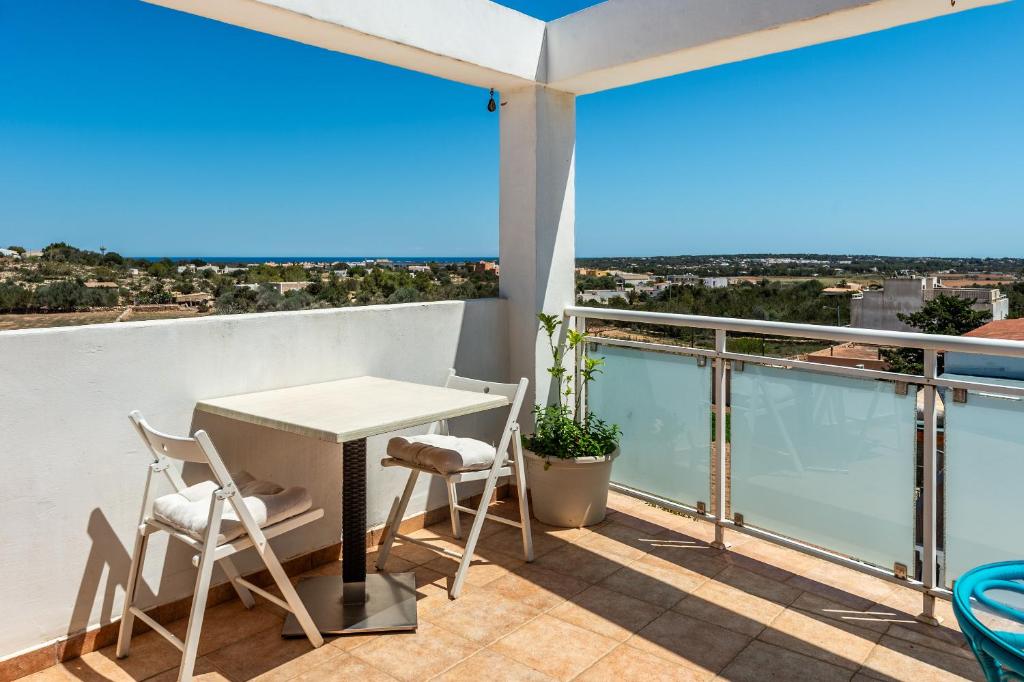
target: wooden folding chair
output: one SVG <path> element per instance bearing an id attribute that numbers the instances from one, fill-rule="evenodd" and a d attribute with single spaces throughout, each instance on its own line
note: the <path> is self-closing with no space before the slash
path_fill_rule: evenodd
<path id="1" fill-rule="evenodd" d="M 525 377 L 516 384 L 505 384 L 458 377 L 452 369 L 446 383 L 447 388 L 503 395 L 510 401 L 510 412 L 496 447 L 471 439 L 457 438 L 449 434 L 447 421 L 435 422 L 427 435 L 408 438 L 393 438 L 388 445 L 388 457 L 381 462 L 386 467 L 396 466 L 411 469 L 403 494 L 393 504 L 376 563 L 378 569 L 383 569 L 395 538 L 423 546 L 461 560 L 449 593 L 451 600 L 459 596 L 478 541 L 484 520 L 489 519 L 521 529 L 524 555 L 529 563 L 534 557 L 523 456 L 517 420 L 529 382 Z M 460 512 L 471 514 L 474 518 L 462 555 L 398 532 L 420 473 L 443 478 L 446 482 L 453 536 L 462 538 Z M 520 521 L 516 521 L 486 513 L 498 478 L 514 476 L 518 493 Z M 459 482 L 486 481 L 477 510 L 460 504 L 456 487 Z M 480 455 L 486 448 L 492 453 L 492 461 L 482 464 Z"/>
<path id="2" fill-rule="evenodd" d="M 204 613 L 214 564 L 219 562 L 246 608 L 254 607 L 253 592 L 294 614 L 314 647 L 322 646 L 323 639 L 268 542 L 272 538 L 323 517 L 323 509 L 312 509 L 307 493 L 298 487 L 283 491 L 279 486 L 250 478 L 239 488 L 226 468 L 207 433 L 200 429 L 192 438 L 170 436 L 153 430 L 136 410 L 129 417 L 153 456 L 146 482 L 142 509 L 133 552 L 116 651 L 117 657 L 122 658 L 129 654 L 134 618 L 140 619 L 183 652 L 177 680 L 191 680 L 196 659 Z M 198 572 L 185 640 L 181 640 L 135 605 L 136 589 L 149 537 L 156 532 L 165 532 L 197 552 L 192 561 Z M 282 599 L 241 577 L 230 558 L 234 553 L 254 547 L 283 595 Z M 208 465 L 214 480 L 188 487 L 170 459 Z M 164 474 L 176 492 L 154 500 L 153 479 L 155 474 Z M 268 515 L 262 529 L 246 501 L 260 497 L 254 508 Z M 284 507 L 273 509 L 272 496 L 281 493 Z M 207 509 L 204 520 L 195 511 Z M 183 516 L 185 507 L 192 512 L 191 517 Z M 253 498 L 245 494 L 246 490 L 253 491 Z"/>

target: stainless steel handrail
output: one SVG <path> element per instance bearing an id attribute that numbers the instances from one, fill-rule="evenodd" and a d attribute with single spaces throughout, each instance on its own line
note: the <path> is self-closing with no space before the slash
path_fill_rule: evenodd
<path id="1" fill-rule="evenodd" d="M 704 316 L 572 306 L 564 310 L 565 316 L 652 325 L 684 327 L 823 340 L 842 341 L 940 351 L 947 351 L 1015 357 L 1024 357 L 1024 342 L 1003 340 L 855 328 Z"/>

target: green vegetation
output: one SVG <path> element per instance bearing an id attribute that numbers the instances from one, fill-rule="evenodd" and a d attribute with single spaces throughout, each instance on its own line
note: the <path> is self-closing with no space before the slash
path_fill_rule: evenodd
<path id="1" fill-rule="evenodd" d="M 567 330 L 565 342 L 556 341 L 555 336 L 562 323 L 558 316 L 539 313 L 540 329 L 546 333 L 552 357 L 552 365 L 547 369 L 558 389 L 558 402 L 551 405 L 535 405 L 533 412 L 535 419 L 535 433 L 522 436 L 523 446 L 540 456 L 567 459 L 586 457 L 602 457 L 611 453 L 618 447 L 621 434 L 618 425 L 610 425 L 598 418 L 582 404 L 581 396 L 572 389 L 576 377 L 564 364 L 565 356 L 575 357 L 575 352 L 585 341 L 585 335 L 574 330 Z M 580 371 L 583 386 L 589 385 L 600 371 L 604 359 L 587 356 Z"/>

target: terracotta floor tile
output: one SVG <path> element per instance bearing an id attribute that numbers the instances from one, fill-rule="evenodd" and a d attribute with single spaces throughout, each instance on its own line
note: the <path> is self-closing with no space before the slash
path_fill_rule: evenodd
<path id="1" fill-rule="evenodd" d="M 944 680 L 984 680 L 980 667 L 975 660 L 944 653 L 896 638 L 883 636 L 878 645 L 874 648 L 859 672 L 875 679 L 884 680 L 912 680 L 916 682 L 928 682 Z"/>
<path id="2" fill-rule="evenodd" d="M 485 649 L 478 652 L 453 668 L 433 679 L 437 682 L 478 682 L 483 679 L 492 682 L 550 682 L 554 679 L 517 661 L 509 658 L 491 649 Z"/>
<path id="3" fill-rule="evenodd" d="M 714 577 L 714 581 L 736 588 L 755 596 L 785 606 L 789 605 L 802 594 L 800 590 L 782 581 L 775 580 L 755 572 L 749 571 L 737 566 L 731 565 Z"/>
<path id="4" fill-rule="evenodd" d="M 974 660 L 974 656 L 968 647 L 966 639 L 961 633 L 939 626 L 934 626 L 918 622 L 913 623 L 899 623 L 891 625 L 885 633 L 889 636 L 894 637 L 944 652 Z"/>
<path id="5" fill-rule="evenodd" d="M 704 679 L 704 675 L 696 671 L 676 665 L 658 657 L 623 643 L 575 679 L 586 682 L 695 682 Z"/>
<path id="6" fill-rule="evenodd" d="M 549 611 L 549 615 L 619 641 L 623 641 L 659 616 L 664 610 L 663 608 L 599 586 L 593 586 Z"/>
<path id="7" fill-rule="evenodd" d="M 805 575 L 814 570 L 818 565 L 818 561 L 806 554 L 762 540 L 756 538 L 727 552 L 757 560 L 752 564 L 744 567 L 755 572 L 762 573 L 776 579 L 783 579 L 797 575 Z M 762 570 L 758 570 L 755 566 L 763 566 Z"/>
<path id="8" fill-rule="evenodd" d="M 499 640 L 491 648 L 510 658 L 559 680 L 570 680 L 596 662 L 616 645 L 616 641 L 547 615 L 541 615 L 514 632 Z"/>
<path id="9" fill-rule="evenodd" d="M 591 584 L 584 580 L 538 567 L 534 564 L 527 564 L 517 570 L 488 584 L 486 588 L 509 598 L 517 600 L 539 611 L 545 611 L 580 593 Z"/>
<path id="10" fill-rule="evenodd" d="M 628 640 L 628 644 L 669 661 L 711 676 L 719 672 L 751 641 L 749 637 L 679 613 L 668 611 Z"/>
<path id="11" fill-rule="evenodd" d="M 570 545 L 558 549 L 537 558 L 532 565 L 557 572 L 584 580 L 590 583 L 596 583 L 622 568 L 628 561 L 624 559 L 608 558 L 581 545 Z"/>
<path id="12" fill-rule="evenodd" d="M 630 560 L 636 560 L 655 547 L 656 543 L 655 533 L 637 529 L 620 523 L 611 522 L 601 526 L 579 540 L 578 545 L 592 550 L 600 554 Z"/>
<path id="13" fill-rule="evenodd" d="M 751 637 L 756 636 L 784 610 L 785 606 L 715 580 L 709 580 L 672 608 L 676 611 Z"/>
<path id="14" fill-rule="evenodd" d="M 818 618 L 801 611 L 790 609 L 781 614 L 757 638 L 763 641 L 841 667 L 856 671 L 872 651 L 882 633 L 864 629 L 832 619 Z"/>
<path id="15" fill-rule="evenodd" d="M 707 581 L 707 577 L 684 568 L 649 564 L 638 561 L 617 571 L 600 583 L 604 587 L 653 604 L 666 609 L 672 607 Z"/>
<path id="16" fill-rule="evenodd" d="M 361 682 L 394 682 L 395 678 L 349 654 L 343 653 L 327 661 L 312 667 L 293 679 L 297 682 L 350 682 L 355 679 Z"/>
<path id="17" fill-rule="evenodd" d="M 396 539 L 393 544 L 388 557 L 395 556 L 413 564 L 424 564 L 434 559 L 438 556 L 438 552 L 414 543 L 406 542 L 400 539 Z"/>
<path id="18" fill-rule="evenodd" d="M 872 604 L 880 601 L 893 592 L 895 586 L 887 581 L 837 565 L 822 562 L 818 569 L 803 575 L 798 575 L 786 581 L 795 586 L 800 587 L 803 591 L 815 593 L 838 602 L 865 609 L 869 609 Z"/>
<path id="19" fill-rule="evenodd" d="M 273 604 L 270 608 L 259 608 L 247 609 L 237 598 L 209 609 L 205 611 L 200 637 L 199 654 L 204 655 L 249 637 L 254 634 L 284 624 L 280 608 Z M 179 638 L 184 640 L 189 620 L 185 617 L 168 625 L 168 629 Z M 256 595 L 256 603 L 262 607 L 268 603 Z"/>
<path id="20" fill-rule="evenodd" d="M 487 556 L 488 551 L 498 551 L 506 555 L 524 558 L 523 554 L 522 535 L 520 529 L 505 526 L 493 533 L 479 540 L 477 553 Z M 541 532 L 533 531 L 534 552 L 536 557 L 559 548 L 567 544 L 572 544 L 567 540 L 561 539 Z"/>
<path id="21" fill-rule="evenodd" d="M 11 680 L 18 680 L 21 682 L 67 682 L 80 679 L 75 676 L 61 664 L 58 664 L 26 676 L 17 676 L 13 674 L 7 675 L 8 671 L 4 671 L 4 675 L 0 675 L 0 680 L 7 682 Z M 93 679 L 101 679 L 97 677 Z"/>
<path id="22" fill-rule="evenodd" d="M 708 578 L 714 577 L 730 566 L 720 555 L 716 550 L 692 551 L 693 550 L 680 551 L 675 548 L 661 548 L 643 556 L 640 561 L 647 564 L 669 568 L 679 567 Z"/>
<path id="23" fill-rule="evenodd" d="M 523 560 L 509 557 L 493 550 L 488 555 L 484 556 L 477 553 L 467 571 L 464 584 L 481 586 L 492 582 L 525 564 Z M 452 557 L 446 556 L 440 556 L 422 565 L 426 568 L 435 571 L 449 579 L 449 586 L 460 566 L 460 561 Z"/>
<path id="24" fill-rule="evenodd" d="M 79 680 L 142 680 L 179 666 L 182 653 L 155 631 L 132 637 L 130 656 L 124 659 L 116 659 L 114 646 L 110 646 L 68 661 L 62 664 L 63 669 Z"/>
<path id="25" fill-rule="evenodd" d="M 464 595 L 433 612 L 430 617 L 431 622 L 459 635 L 482 645 L 486 645 L 511 632 L 539 614 L 539 610 L 533 608 L 519 600 L 508 597 L 498 592 L 483 588 Z"/>
<path id="26" fill-rule="evenodd" d="M 416 632 L 408 633 L 397 633 L 380 636 L 354 649 L 352 655 L 400 680 L 412 681 L 425 680 L 446 670 L 476 652 L 481 647 L 469 640 L 428 622 L 421 622 Z"/>
<path id="27" fill-rule="evenodd" d="M 199 657 L 196 661 L 193 673 L 193 680 L 200 682 L 232 682 L 230 678 L 214 666 L 212 662 L 206 657 Z M 178 669 L 175 667 L 147 680 L 147 682 L 176 682 L 178 675 Z"/>
<path id="28" fill-rule="evenodd" d="M 282 638 L 279 626 L 275 626 L 211 653 L 207 656 L 215 666 L 232 679 L 246 679 L 285 680 L 300 674 L 310 668 L 341 654 L 340 649 L 327 645 L 314 649 L 306 638 Z"/>
<path id="29" fill-rule="evenodd" d="M 899 622 L 906 617 L 895 610 L 876 605 L 866 609 L 855 608 L 832 601 L 813 593 L 803 592 L 789 607 L 800 610 L 819 618 L 835 620 L 878 632 L 885 632 L 894 624 Z"/>
<path id="30" fill-rule="evenodd" d="M 722 672 L 720 679 L 736 682 L 789 682 L 799 680 L 818 682 L 843 682 L 852 678 L 852 671 L 842 668 L 755 640 L 734 659 Z"/>

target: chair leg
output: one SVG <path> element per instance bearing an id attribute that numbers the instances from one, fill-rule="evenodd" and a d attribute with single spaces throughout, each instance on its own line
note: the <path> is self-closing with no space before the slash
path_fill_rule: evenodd
<path id="1" fill-rule="evenodd" d="M 225 557 L 220 560 L 220 566 L 229 579 L 233 587 L 240 599 L 247 609 L 252 609 L 255 605 L 255 601 L 251 592 L 243 585 L 237 581 L 240 576 L 239 572 L 229 557 Z"/>
<path id="2" fill-rule="evenodd" d="M 534 559 L 534 553 L 528 496 L 525 477 L 525 464 L 520 441 L 516 432 L 513 447 L 515 457 L 514 468 L 516 481 L 524 555 L 526 561 L 531 563 Z"/>
<path id="3" fill-rule="evenodd" d="M 268 544 L 262 554 L 262 558 L 270 573 L 307 637 L 315 649 L 324 644 L 323 638 L 305 606 L 272 549 Z"/>
<path id="4" fill-rule="evenodd" d="M 129 654 L 133 628 L 134 616 L 130 610 L 134 603 L 138 580 L 141 572 L 149 537 L 143 524 L 138 529 L 133 551 L 129 573 L 127 580 L 122 615 L 117 642 L 116 653 L 117 658 L 124 658 Z"/>
<path id="5" fill-rule="evenodd" d="M 215 559 L 215 551 L 219 534 L 224 501 L 219 495 L 215 495 L 210 510 L 206 536 L 199 564 L 192 605 L 184 643 L 183 654 L 177 680 L 180 682 L 191 680 L 197 655 L 201 631 Z"/>
<path id="6" fill-rule="evenodd" d="M 393 510 L 385 535 L 379 548 L 376 566 L 379 571 L 383 569 L 410 500 L 419 474 L 418 470 L 411 470 L 409 478 L 397 505 Z"/>
<path id="7" fill-rule="evenodd" d="M 450 599 L 456 599 L 460 595 L 467 571 L 472 561 L 476 545 L 480 535 L 483 523 L 486 518 L 487 508 L 495 487 L 496 477 L 493 471 L 486 481 L 482 494 L 479 507 L 475 516 L 466 542 L 465 549 L 454 579 L 449 595 Z"/>
<path id="8" fill-rule="evenodd" d="M 459 501 L 455 483 L 450 481 L 446 481 L 451 519 L 451 527 L 454 538 L 461 539 L 462 535 L 461 530 L 461 524 L 459 511 L 456 507 Z"/>

